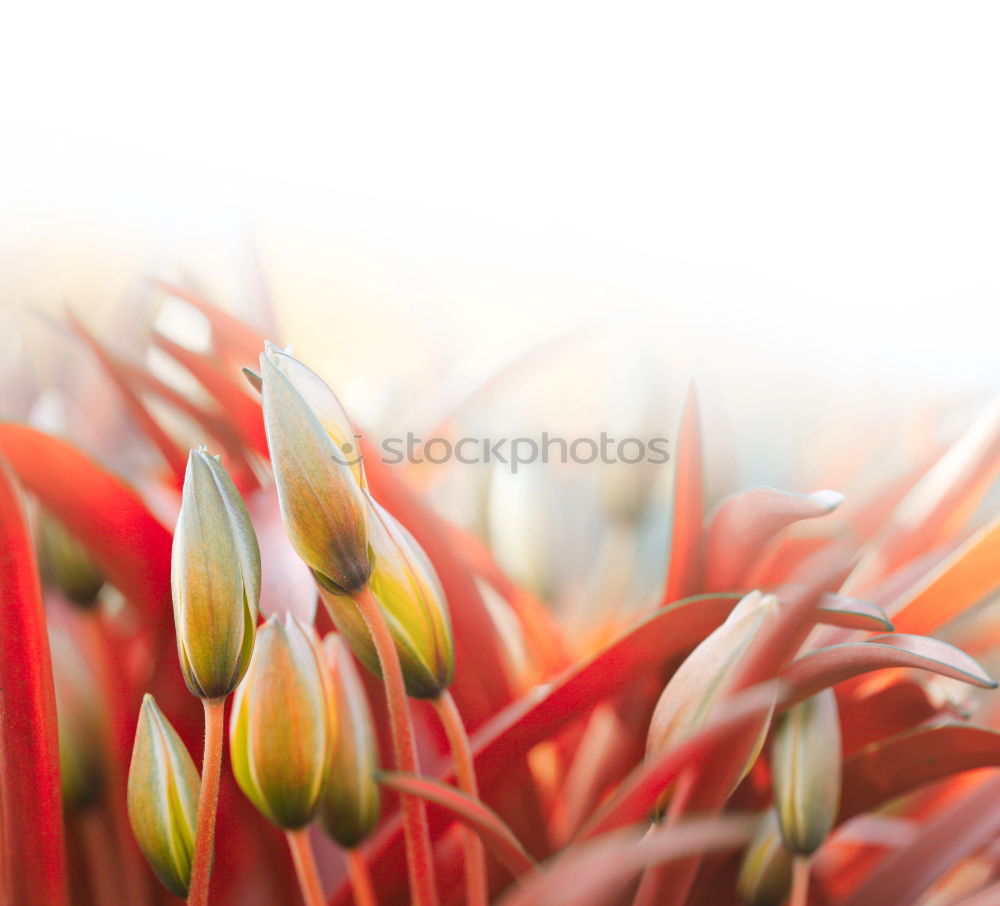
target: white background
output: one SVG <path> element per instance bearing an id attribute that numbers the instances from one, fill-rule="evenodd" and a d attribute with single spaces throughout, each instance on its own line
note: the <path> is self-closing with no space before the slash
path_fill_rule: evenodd
<path id="1" fill-rule="evenodd" d="M 339 4 L 8 4 L 0 28 L 0 285 L 7 301 L 35 303 L 85 290 L 81 272 L 110 274 L 121 246 L 147 264 L 159 250 L 201 249 L 225 260 L 239 231 L 255 235 L 291 326 L 307 346 L 319 340 L 307 328 L 330 309 L 353 308 L 362 325 L 415 332 L 445 350 L 492 341 L 514 342 L 620 317 L 794 374 L 818 373 L 876 388 L 990 387 L 1000 376 L 1000 242 L 1000 7 L 995 3 L 800 2 Z"/>

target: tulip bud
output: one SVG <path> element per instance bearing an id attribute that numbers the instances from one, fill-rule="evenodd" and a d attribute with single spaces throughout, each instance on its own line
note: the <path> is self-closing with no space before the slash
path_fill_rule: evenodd
<path id="1" fill-rule="evenodd" d="M 380 795 L 375 773 L 378 767 L 376 746 L 372 720 L 363 686 L 347 646 L 340 636 L 331 633 L 324 640 L 324 651 L 331 678 L 331 726 L 333 730 L 332 754 L 327 771 L 327 778 L 320 809 L 320 821 L 329 835 L 345 848 L 352 848 L 361 842 L 377 825 L 380 813 Z"/>
<path id="2" fill-rule="evenodd" d="M 773 596 L 754 591 L 740 601 L 724 623 L 703 640 L 685 660 L 671 678 L 662 693 L 653 714 L 647 740 L 647 759 L 672 749 L 706 725 L 715 707 L 728 691 L 743 656 L 759 633 L 778 614 L 778 600 Z M 766 723 L 761 726 L 758 742 L 752 749 L 737 782 L 753 764 L 763 744 L 767 728 Z"/>
<path id="3" fill-rule="evenodd" d="M 418 698 L 436 698 L 452 681 L 454 670 L 454 649 L 449 616 L 443 592 L 431 563 L 412 535 L 390 514 L 374 501 L 370 501 L 370 542 L 373 564 L 368 586 L 382 607 L 396 646 L 408 695 Z M 368 629 L 354 601 L 338 592 L 317 576 L 323 598 L 338 629 L 361 662 L 376 674 L 381 675 L 379 660 Z"/>
<path id="4" fill-rule="evenodd" d="M 185 681 L 193 694 L 204 699 L 221 699 L 233 690 L 246 671 L 253 648 L 260 593 L 260 558 L 257 540 L 244 503 L 220 462 L 201 448 L 191 452 L 186 470 L 181 506 L 173 541 L 171 579 L 178 653 Z"/>
<path id="5" fill-rule="evenodd" d="M 230 754 L 234 776 L 245 794 L 269 820 L 288 831 L 308 825 L 317 811 L 329 760 L 333 735 L 328 674 L 314 629 L 287 613 L 283 621 L 275 614 L 259 630 L 251 664 L 234 697 L 230 723 Z"/>
<path id="6" fill-rule="evenodd" d="M 295 550 L 311 569 L 344 594 L 362 589 L 370 573 L 364 473 L 350 423 L 332 392 L 314 373 L 287 354 L 270 345 L 261 356 L 263 414 L 282 518 L 287 534 Z"/>
<path id="7" fill-rule="evenodd" d="M 839 809 L 841 780 L 841 735 L 836 698 L 832 689 L 827 689 L 789 709 L 776 726 L 772 742 L 772 769 L 775 804 L 786 846 L 794 853 L 808 855 L 818 849 L 833 826 Z"/>
<path id="8" fill-rule="evenodd" d="M 744 854 L 737 881 L 737 894 L 749 906 L 780 906 L 786 899 L 790 891 L 792 876 L 792 857 L 784 845 L 775 811 L 771 808 L 762 818 L 755 834 Z"/>
<path id="9" fill-rule="evenodd" d="M 104 720 L 100 690 L 91 666 L 65 626 L 49 622 L 49 635 L 57 715 L 60 774 L 63 801 L 68 810 L 84 810 L 98 800 L 104 780 L 104 765 L 106 754 L 103 750 Z"/>
<path id="10" fill-rule="evenodd" d="M 189 887 L 196 827 L 200 779 L 197 769 L 179 736 L 159 709 L 151 695 L 147 694 L 143 700 L 137 727 L 128 781 L 127 806 L 131 825 L 139 846 L 153 870 L 166 887 L 178 896 L 185 897 Z"/>
<path id="11" fill-rule="evenodd" d="M 75 603 L 88 607 L 95 604 L 105 581 L 103 574 L 81 543 L 52 514 L 44 513 L 40 521 L 39 534 L 39 554 L 43 576 Z"/>

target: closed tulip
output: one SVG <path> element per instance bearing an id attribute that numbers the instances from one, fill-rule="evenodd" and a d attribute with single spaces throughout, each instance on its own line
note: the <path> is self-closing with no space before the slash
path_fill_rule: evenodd
<path id="1" fill-rule="evenodd" d="M 171 581 L 178 652 L 184 678 L 192 693 L 203 699 L 222 699 L 230 693 L 246 672 L 252 652 L 260 597 L 260 559 L 257 541 L 245 505 L 221 463 L 202 448 L 190 453 L 183 488 L 182 503 L 173 540 Z"/>
<path id="2" fill-rule="evenodd" d="M 285 830 L 295 830 L 308 824 L 317 813 L 334 737 L 328 675 L 315 631 L 289 613 L 284 619 L 274 615 L 260 628 L 251 664 L 234 697 L 230 721 L 230 754 L 234 776 L 245 794 L 268 819 Z"/>
<path id="3" fill-rule="evenodd" d="M 400 523 L 373 500 L 370 512 L 370 540 L 373 567 L 368 586 L 382 607 L 397 650 L 408 694 L 418 698 L 436 698 L 451 682 L 454 671 L 454 648 L 448 611 L 443 592 L 433 567 L 420 546 Z M 361 661 L 375 673 L 381 675 L 381 667 L 368 629 L 354 601 L 320 580 L 322 595 L 340 632 Z"/>
<path id="4" fill-rule="evenodd" d="M 368 524 L 364 477 L 351 426 L 332 392 L 319 378 L 291 356 L 270 345 L 261 356 L 262 398 L 264 421 L 283 523 L 294 549 L 319 578 L 343 594 L 361 589 L 369 577 Z"/>
<path id="5" fill-rule="evenodd" d="M 200 784 L 199 774 L 183 742 L 148 693 L 143 700 L 137 727 L 128 780 L 127 805 L 130 822 L 139 846 L 154 872 L 169 890 L 180 897 L 186 897 L 190 882 Z"/>

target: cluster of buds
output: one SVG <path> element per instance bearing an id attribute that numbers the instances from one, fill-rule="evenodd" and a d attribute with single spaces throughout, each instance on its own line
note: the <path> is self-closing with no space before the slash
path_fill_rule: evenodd
<path id="1" fill-rule="evenodd" d="M 235 693 L 230 723 L 230 750 L 234 775 L 242 790 L 264 816 L 283 830 L 300 830 L 318 816 L 333 838 L 346 847 L 356 846 L 371 832 L 379 818 L 379 794 L 375 776 L 377 762 L 371 719 L 364 693 L 353 666 L 335 637 L 328 638 L 325 652 L 312 628 L 289 613 L 283 619 L 274 615 L 259 629 L 256 648 L 247 674 Z"/>
<path id="2" fill-rule="evenodd" d="M 420 698 L 436 698 L 451 684 L 454 668 L 454 646 L 445 598 L 429 560 L 413 537 L 373 499 L 369 490 L 354 429 L 333 392 L 315 373 L 290 355 L 270 344 L 261 357 L 261 389 L 265 425 L 283 521 L 292 545 L 312 571 L 335 624 L 360 661 L 377 674 L 381 668 L 369 633 L 353 598 L 365 588 L 372 592 L 383 610 L 398 653 L 408 694 Z"/>
<path id="3" fill-rule="evenodd" d="M 353 664 L 335 639 L 321 647 L 314 629 L 293 616 L 273 617 L 257 628 L 261 573 L 257 540 L 243 500 L 219 460 L 200 448 L 189 457 L 173 548 L 172 587 L 178 656 L 189 691 L 220 712 L 223 700 L 235 690 L 230 727 L 230 754 L 235 778 L 248 798 L 270 821 L 287 830 L 301 829 L 319 815 L 332 836 L 346 847 L 354 846 L 368 835 L 379 819 L 376 755 L 370 713 Z M 137 842 L 156 874 L 171 891 L 187 897 L 196 860 L 199 799 L 208 785 L 209 759 L 201 777 L 181 739 L 149 694 L 144 700 L 136 733 L 128 786 L 128 811 Z"/>

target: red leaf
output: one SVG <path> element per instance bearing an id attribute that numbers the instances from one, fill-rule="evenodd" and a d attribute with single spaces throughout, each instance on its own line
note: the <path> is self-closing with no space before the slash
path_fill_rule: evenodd
<path id="1" fill-rule="evenodd" d="M 207 300 L 199 293 L 153 277 L 150 282 L 169 295 L 186 302 L 204 315 L 211 326 L 213 345 L 231 361 L 243 364 L 256 361 L 258 355 L 262 351 L 265 337 L 256 330 L 239 319 L 229 314 Z"/>
<path id="2" fill-rule="evenodd" d="M 116 477 L 65 442 L 26 426 L 0 423 L 0 451 L 10 462 L 24 487 L 32 493 L 78 537 L 113 585 L 129 599 L 144 609 L 152 625 L 163 631 L 172 628 L 170 596 L 170 534 L 150 513 L 136 493 Z"/>
<path id="3" fill-rule="evenodd" d="M 0 636 L 0 752 L 4 768 L 0 772 L 0 797 L 3 815 L 4 872 L 2 878 L 5 902 L 22 906 L 57 906 L 66 902 L 66 878 L 55 700 L 49 647 L 36 563 L 23 502 L 5 463 L 0 463 L 0 584 L 4 605 L 4 626 Z"/>
<path id="4" fill-rule="evenodd" d="M 846 902 L 844 906 L 884 906 L 888 904 L 917 903 L 924 892 L 947 872 L 987 843 L 1000 831 L 1000 777 L 993 777 L 926 822 L 913 843 L 889 854 Z"/>
<path id="5" fill-rule="evenodd" d="M 834 594 L 825 594 L 820 598 L 817 608 L 817 621 L 828 625 L 857 630 L 891 632 L 895 628 L 883 610 L 874 604 L 860 599 Z"/>
<path id="6" fill-rule="evenodd" d="M 842 794 L 839 821 L 844 821 L 856 815 L 872 810 L 897 797 L 928 783 L 971 769 L 1000 765 L 1000 733 L 985 728 L 957 723 L 913 730 L 896 735 L 867 746 L 846 759 L 843 766 Z"/>
<path id="7" fill-rule="evenodd" d="M 446 809 L 457 818 L 477 831 L 499 860 L 516 878 L 535 869 L 535 863 L 509 828 L 498 815 L 478 800 L 440 781 L 398 772 L 383 772 L 378 779 L 381 784 L 402 793 L 417 796 Z"/>
<path id="8" fill-rule="evenodd" d="M 799 520 L 819 517 L 833 511 L 843 500 L 842 495 L 832 491 L 820 491 L 807 495 L 797 494 L 766 487 L 754 487 L 726 498 L 716 508 L 709 518 L 706 544 L 705 591 L 737 590 L 754 561 L 772 539 L 784 528 Z"/>
<path id="9" fill-rule="evenodd" d="M 704 516 L 704 474 L 701 427 L 697 397 L 693 384 L 689 390 L 682 415 L 679 431 L 674 477 L 670 556 L 667 580 L 662 605 L 695 593 L 700 583 L 702 548 L 702 527 Z"/>
<path id="10" fill-rule="evenodd" d="M 725 758 L 724 746 L 732 748 L 732 741 L 750 729 L 756 729 L 762 719 L 767 719 L 777 703 L 778 687 L 774 681 L 736 694 L 720 703 L 716 714 L 704 728 L 674 748 L 639 766 L 626 778 L 612 797 L 594 816 L 581 833 L 580 837 L 589 837 L 616 829 L 624 825 L 648 819 L 652 814 L 656 803 L 670 784 L 686 769 L 693 766 L 711 764 L 713 773 L 724 771 L 718 761 Z"/>
<path id="11" fill-rule="evenodd" d="M 248 447 L 263 457 L 268 457 L 268 452 L 260 402 L 245 391 L 243 380 L 234 369 L 232 374 L 216 360 L 189 349 L 158 333 L 154 333 L 152 339 L 155 344 L 191 373 L 213 398 L 234 425 Z M 262 344 L 248 361 L 256 363 L 257 357 L 262 349 Z"/>
<path id="12" fill-rule="evenodd" d="M 689 820 L 675 826 L 659 829 L 643 837 L 633 830 L 616 832 L 574 847 L 569 853 L 562 855 L 550 869 L 536 876 L 500 900 L 502 906 L 606 906 L 627 882 L 647 867 L 703 853 L 736 849 L 749 841 L 756 825 L 755 817 L 733 815 L 725 817 Z"/>
<path id="13" fill-rule="evenodd" d="M 872 578 L 889 573 L 901 564 L 922 554 L 946 540 L 950 533 L 964 522 L 1000 471 L 1000 399 L 953 443 L 897 505 L 888 521 L 871 542 L 866 554 L 845 584 L 844 591 L 858 587 Z"/>
<path id="14" fill-rule="evenodd" d="M 788 666 L 781 677 L 795 689 L 794 700 L 800 701 L 827 687 L 870 671 L 894 667 L 919 668 L 985 688 L 995 688 L 997 684 L 972 658 L 947 643 L 929 637 L 898 634 L 875 636 L 863 642 L 834 645 L 809 652 Z"/>
<path id="15" fill-rule="evenodd" d="M 119 392 L 127 408 L 139 427 L 159 451 L 171 471 L 178 486 L 183 483 L 187 458 L 186 454 L 152 416 L 120 367 L 118 361 L 84 326 L 71 311 L 67 311 L 67 318 L 71 327 L 75 333 L 93 352 L 100 364 Z"/>
<path id="16" fill-rule="evenodd" d="M 934 631 L 946 622 L 982 599 L 1000 584 L 997 564 L 1000 560 L 1000 516 L 977 532 L 914 586 L 898 597 L 888 608 L 898 629 L 906 632 L 926 634 Z"/>

